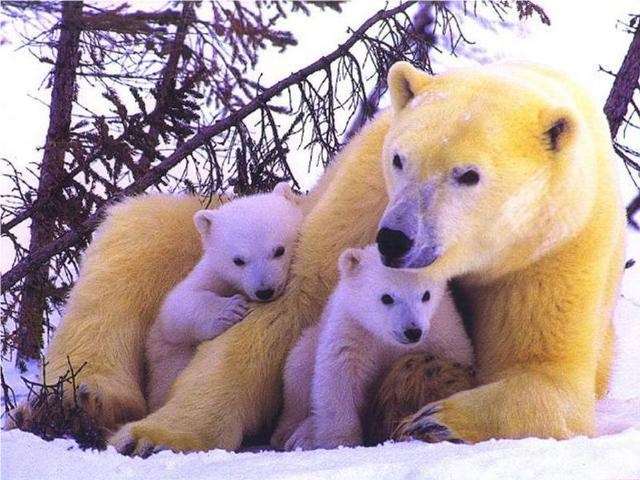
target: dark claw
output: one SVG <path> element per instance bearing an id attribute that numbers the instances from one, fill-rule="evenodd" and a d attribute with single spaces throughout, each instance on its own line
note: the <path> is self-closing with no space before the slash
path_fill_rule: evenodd
<path id="1" fill-rule="evenodd" d="M 423 436 L 429 439 L 429 441 L 438 442 L 447 440 L 451 438 L 451 433 L 448 428 L 438 424 L 430 424 L 422 427 L 418 429 L 417 433 L 421 436 Z"/>
<path id="2" fill-rule="evenodd" d="M 441 424 L 430 418 L 433 415 L 437 413 L 441 410 L 441 406 L 436 404 L 428 407 L 410 422 L 409 426 L 405 430 L 405 435 L 414 438 L 427 440 L 432 442 L 449 441 L 456 443 L 465 443 L 462 441 L 452 437 L 452 433 L 449 428 Z"/>
<path id="3" fill-rule="evenodd" d="M 455 438 L 450 438 L 446 440 L 447 442 L 455 444 L 465 444 L 467 443 L 463 440 Z"/>
<path id="4" fill-rule="evenodd" d="M 416 433 L 423 434 L 433 435 L 438 438 L 445 437 L 449 437 L 451 433 L 448 428 L 442 425 L 438 424 L 434 422 L 430 422 L 420 426 L 415 430 Z"/>
<path id="5" fill-rule="evenodd" d="M 422 412 L 420 414 L 416 421 L 425 417 L 427 417 L 437 413 L 441 410 L 441 407 L 437 405 L 432 405 Z"/>
<path id="6" fill-rule="evenodd" d="M 144 459 L 148 458 L 150 456 L 154 453 L 155 453 L 155 446 L 152 444 L 147 444 L 146 446 L 139 451 L 139 456 Z"/>
<path id="7" fill-rule="evenodd" d="M 135 447 L 135 440 L 132 439 L 129 443 L 127 443 L 121 451 L 120 453 L 123 455 L 127 456 L 131 456 L 133 454 Z"/>

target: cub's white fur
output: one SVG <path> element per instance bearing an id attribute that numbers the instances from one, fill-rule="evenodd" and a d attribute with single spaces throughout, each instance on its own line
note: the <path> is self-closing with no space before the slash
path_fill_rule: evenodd
<path id="1" fill-rule="evenodd" d="M 363 249 L 347 249 L 339 259 L 340 281 L 327 303 L 319 324 L 305 330 L 287 360 L 284 373 L 284 409 L 278 426 L 271 440 L 273 446 L 287 450 L 299 448 L 333 448 L 340 445 L 351 446 L 363 444 L 361 420 L 367 401 L 368 390 L 372 383 L 401 356 L 409 352 L 422 351 L 467 365 L 473 362 L 472 347 L 444 282 L 432 281 L 417 271 L 392 269 L 383 266 L 374 246 Z M 417 340 L 417 329 L 423 333 Z"/>
<path id="2" fill-rule="evenodd" d="M 248 307 L 247 298 L 256 301 L 269 301 L 281 294 L 285 286 L 297 234 L 303 218 L 297 198 L 286 183 L 279 183 L 271 193 L 238 198 L 214 210 L 199 210 L 194 216 L 194 222 L 202 238 L 203 254 L 199 262 L 184 280 L 179 283 L 169 292 L 149 333 L 146 344 L 148 371 L 147 397 L 150 410 L 154 411 L 163 404 L 170 387 L 177 376 L 193 357 L 197 345 L 203 341 L 214 338 L 245 317 Z"/>

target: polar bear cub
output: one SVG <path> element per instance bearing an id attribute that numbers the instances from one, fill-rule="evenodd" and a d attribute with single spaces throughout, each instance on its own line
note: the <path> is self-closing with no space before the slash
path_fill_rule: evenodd
<path id="1" fill-rule="evenodd" d="M 469 366 L 473 360 L 472 347 L 445 283 L 431 280 L 414 270 L 401 270 L 384 267 L 374 246 L 363 249 L 347 249 L 339 258 L 340 281 L 325 306 L 320 323 L 305 330 L 286 361 L 284 373 L 284 410 L 271 442 L 274 447 L 287 450 L 361 445 L 363 441 L 361 419 L 368 402 L 367 394 L 370 387 L 398 358 L 409 352 L 426 352 Z"/>
<path id="2" fill-rule="evenodd" d="M 169 389 L 175 379 L 192 358 L 199 343 L 216 337 L 244 318 L 248 307 L 247 299 L 262 302 L 273 300 L 282 293 L 287 279 L 294 246 L 303 217 L 298 198 L 287 184 L 282 182 L 270 193 L 237 198 L 213 210 L 201 210 L 195 213 L 194 222 L 203 243 L 203 255 L 191 272 L 169 292 L 149 333 L 146 344 L 148 371 L 147 396 L 150 410 L 154 411 L 164 403 Z"/>

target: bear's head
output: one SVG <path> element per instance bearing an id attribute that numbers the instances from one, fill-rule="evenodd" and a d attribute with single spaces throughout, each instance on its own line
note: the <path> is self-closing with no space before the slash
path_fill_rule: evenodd
<path id="1" fill-rule="evenodd" d="M 431 281 L 415 270 L 404 270 L 388 268 L 382 264 L 374 244 L 363 249 L 351 248 L 344 251 L 339 258 L 340 281 L 334 295 L 338 295 L 338 301 L 342 310 L 374 335 L 389 343 L 395 344 L 412 345 L 427 337 L 431 319 L 438 307 L 446 288 L 446 283 Z"/>
<path id="2" fill-rule="evenodd" d="M 236 198 L 214 210 L 199 210 L 194 217 L 194 222 L 202 238 L 204 250 L 203 259 L 211 273 L 233 290 L 244 294 L 253 301 L 269 301 L 278 297 L 285 288 L 293 252 L 303 217 L 302 211 L 299 206 L 299 199 L 287 184 L 283 182 L 276 186 L 273 192 Z"/>
<path id="3" fill-rule="evenodd" d="M 517 65 L 459 69 L 440 76 L 430 76 L 406 63 L 397 63 L 391 68 L 388 78 L 393 115 L 383 149 L 383 171 L 390 200 L 379 226 L 377 244 L 385 265 L 401 268 L 421 268 L 432 264 L 429 273 L 444 278 L 465 273 L 481 273 L 485 276 L 498 275 L 521 268 L 577 233 L 587 220 L 594 204 L 596 168 L 591 141 L 572 97 L 559 84 L 529 75 Z"/>

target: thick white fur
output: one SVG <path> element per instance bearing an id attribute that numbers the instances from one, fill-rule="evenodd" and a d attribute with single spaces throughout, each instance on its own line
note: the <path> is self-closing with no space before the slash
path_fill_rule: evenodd
<path id="1" fill-rule="evenodd" d="M 174 380 L 192 359 L 198 344 L 216 337 L 244 318 L 248 308 L 248 299 L 259 301 L 255 292 L 261 289 L 272 289 L 275 293 L 269 300 L 275 299 L 283 290 L 286 283 L 294 246 L 303 216 L 296 197 L 286 183 L 280 183 L 271 194 L 260 194 L 236 199 L 223 205 L 216 210 L 199 210 L 194 216 L 194 222 L 201 236 L 204 254 L 191 272 L 169 292 L 160 309 L 159 315 L 151 327 L 146 343 L 146 356 L 148 368 L 147 398 L 150 411 L 155 411 L 162 405 Z M 275 258 L 274 254 L 277 247 L 284 247 L 284 252 Z M 240 267 L 233 262 L 240 257 L 245 264 Z"/>
<path id="2" fill-rule="evenodd" d="M 272 438 L 272 445 L 287 450 L 361 445 L 363 441 L 361 419 L 368 401 L 369 387 L 401 356 L 410 352 L 426 352 L 467 365 L 473 362 L 472 347 L 444 282 L 435 282 L 408 270 L 393 270 L 383 266 L 374 247 L 362 249 L 347 249 L 340 258 L 340 281 L 327 303 L 319 324 L 306 329 L 287 359 L 284 372 L 284 409 L 278 426 Z M 421 328 L 424 334 L 417 343 L 402 344 L 402 328 Z M 394 305 L 385 305 L 380 301 L 383 293 L 389 293 L 394 299 Z M 431 293 L 430 301 L 421 301 L 426 289 Z"/>

